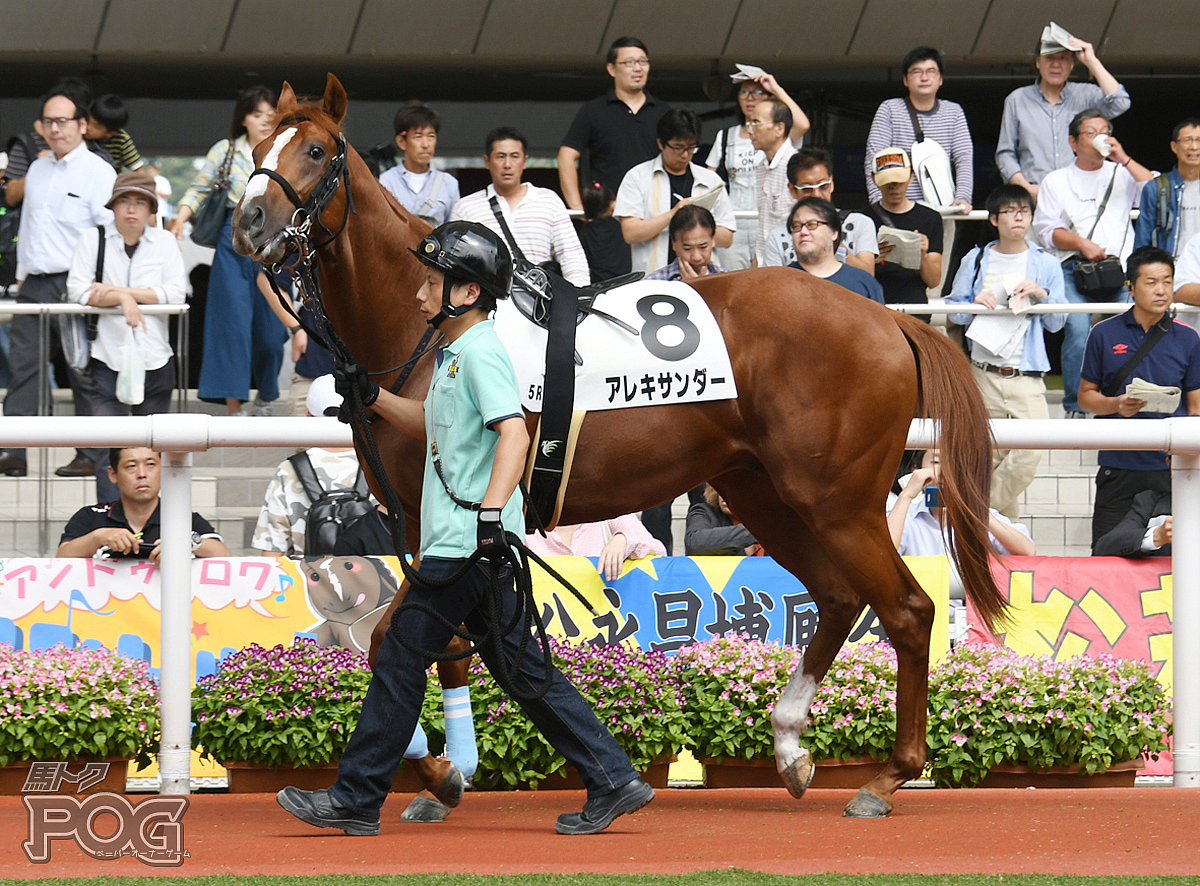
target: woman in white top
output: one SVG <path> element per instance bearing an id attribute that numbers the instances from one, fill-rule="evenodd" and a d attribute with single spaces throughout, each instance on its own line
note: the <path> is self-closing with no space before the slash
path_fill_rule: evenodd
<path id="1" fill-rule="evenodd" d="M 665 556 L 665 549 L 661 542 L 654 538 L 635 515 L 629 514 L 611 520 L 582 524 L 560 525 L 543 537 L 538 533 L 527 535 L 525 544 L 535 553 L 541 556 L 594 556 L 598 558 L 597 569 L 606 581 L 612 581 L 620 576 L 625 561 L 637 559 L 651 555 Z"/>
<path id="2" fill-rule="evenodd" d="M 810 126 L 807 116 L 770 74 L 765 73 L 740 83 L 737 96 L 741 122 L 719 133 L 705 162 L 708 169 L 717 170 L 723 166 L 726 170 L 728 192 L 735 210 L 757 210 L 757 168 L 765 159 L 753 146 L 745 123 L 757 104 L 768 95 L 775 95 L 788 105 L 793 117 L 793 126 L 790 134 L 793 144 L 798 148 Z M 756 242 L 758 223 L 756 218 L 739 218 L 732 246 L 717 249 L 718 263 L 727 270 L 749 269 Z"/>

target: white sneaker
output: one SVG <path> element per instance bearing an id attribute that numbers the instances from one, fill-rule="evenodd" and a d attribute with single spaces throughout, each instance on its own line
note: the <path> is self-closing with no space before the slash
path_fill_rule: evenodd
<path id="1" fill-rule="evenodd" d="M 273 401 L 263 401 L 260 397 L 256 396 L 254 400 L 245 411 L 249 416 L 264 417 L 269 417 L 273 415 Z"/>

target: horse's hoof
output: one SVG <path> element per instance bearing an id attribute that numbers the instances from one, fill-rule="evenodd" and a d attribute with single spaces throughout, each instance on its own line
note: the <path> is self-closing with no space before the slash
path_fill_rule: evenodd
<path id="1" fill-rule="evenodd" d="M 443 822 L 449 815 L 452 809 L 437 800 L 418 795 L 413 800 L 401 816 L 401 821 L 408 822 Z"/>
<path id="2" fill-rule="evenodd" d="M 465 788 L 465 780 L 460 771 L 454 764 L 450 763 L 447 773 L 438 789 L 432 792 L 433 796 L 441 804 L 452 809 L 458 806 L 462 799 Z"/>
<path id="3" fill-rule="evenodd" d="M 782 781 L 789 792 L 796 799 L 802 798 L 812 781 L 815 771 L 815 767 L 810 752 L 802 748 L 800 754 L 790 763 L 782 769 L 780 773 Z"/>
<path id="4" fill-rule="evenodd" d="M 890 814 L 893 808 L 891 803 L 864 789 L 860 789 L 852 800 L 845 808 L 843 813 L 844 817 L 865 818 L 883 818 Z"/>

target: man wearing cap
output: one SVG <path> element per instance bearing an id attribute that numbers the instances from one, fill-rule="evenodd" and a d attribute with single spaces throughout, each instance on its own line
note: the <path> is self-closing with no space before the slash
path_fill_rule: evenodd
<path id="1" fill-rule="evenodd" d="M 84 305 L 121 308 L 98 319 L 88 370 L 95 385 L 90 404 L 93 416 L 144 415 L 167 412 L 177 376 L 166 316 L 143 314 L 140 305 L 185 303 L 187 279 L 178 241 L 168 232 L 148 224 L 157 212 L 158 200 L 154 180 L 147 172 L 127 172 L 118 176 L 106 205 L 115 218 L 103 226 L 103 246 L 100 227 L 86 229 L 77 242 L 67 279 L 67 300 Z M 128 346 L 140 348 L 146 370 L 144 400 L 138 404 L 124 404 L 117 398 L 117 376 Z M 113 501 L 118 491 L 109 476 L 108 465 L 96 464 L 98 501 Z M 102 272 L 97 268 L 101 247 L 104 255 Z"/>
<path id="2" fill-rule="evenodd" d="M 927 304 L 927 289 L 940 283 L 943 245 L 943 226 L 941 216 L 934 210 L 913 201 L 908 195 L 913 173 L 907 153 L 899 147 L 888 147 L 871 157 L 870 169 L 873 181 L 880 191 L 880 201 L 870 205 L 869 212 L 878 224 L 879 257 L 874 277 L 883 287 L 886 304 Z M 920 263 L 917 269 L 905 268 L 890 258 L 896 243 L 885 241 L 885 227 L 906 231 L 914 231 L 920 235 Z"/>
<path id="3" fill-rule="evenodd" d="M 1037 199 L 1041 183 L 1050 172 L 1071 164 L 1074 160 L 1068 137 L 1069 122 L 1079 112 L 1091 106 L 1098 109 L 1110 121 L 1129 109 L 1132 101 L 1126 90 L 1099 61 L 1091 44 L 1072 37 L 1066 46 L 1039 40 L 1034 49 L 1034 63 L 1038 76 L 1034 83 L 1014 90 L 1005 100 L 995 158 L 1003 181 L 1023 186 Z M 1067 82 L 1077 59 L 1085 66 L 1096 83 Z"/>
<path id="4" fill-rule="evenodd" d="M 281 462 L 268 486 L 250 546 L 260 550 L 264 556 L 286 556 L 295 558 L 304 556 L 308 511 L 313 502 L 306 492 L 290 457 Z M 312 447 L 304 451 L 323 490 L 340 489 L 353 490 L 361 467 L 353 447 L 326 448 Z M 342 403 L 342 397 L 336 391 L 333 375 L 323 375 L 311 381 L 306 400 L 307 415 L 315 417 L 334 416 Z"/>
<path id="5" fill-rule="evenodd" d="M 87 98 L 68 83 L 57 86 L 43 98 L 41 120 L 51 152 L 31 163 L 26 173 L 17 251 L 18 304 L 51 304 L 62 302 L 74 251 L 82 232 L 97 225 L 111 223 L 113 215 L 106 206 L 116 174 L 109 163 L 89 151 L 84 139 L 87 133 Z M 4 402 L 4 416 L 38 414 L 38 372 L 40 360 L 40 322 L 36 315 L 14 316 L 11 323 L 9 360 L 12 376 Z M 87 375 L 68 367 L 76 415 L 89 415 L 93 383 Z M 71 463 L 58 469 L 59 476 L 90 476 L 103 456 L 103 450 L 79 450 Z M 24 449 L 7 449 L 0 456 L 0 475 L 25 476 L 27 467 Z M 52 351 L 57 350 L 57 336 L 53 336 Z"/>

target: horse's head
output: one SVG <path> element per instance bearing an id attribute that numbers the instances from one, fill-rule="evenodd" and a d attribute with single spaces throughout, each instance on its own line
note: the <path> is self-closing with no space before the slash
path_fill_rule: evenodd
<path id="1" fill-rule="evenodd" d="M 267 264 L 282 262 L 287 254 L 289 236 L 308 222 L 319 229 L 323 225 L 327 231 L 338 231 L 345 218 L 347 189 L 338 185 L 345 167 L 346 143 L 339 129 L 347 107 L 346 93 L 338 79 L 330 72 L 322 102 L 300 105 L 289 83 L 284 82 L 277 108 L 276 131 L 254 148 L 255 171 L 232 217 L 232 240 L 235 251 Z"/>

